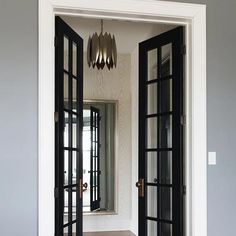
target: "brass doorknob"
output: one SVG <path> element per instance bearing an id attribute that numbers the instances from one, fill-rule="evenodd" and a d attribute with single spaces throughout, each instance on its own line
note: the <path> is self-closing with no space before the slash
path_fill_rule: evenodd
<path id="1" fill-rule="evenodd" d="M 141 187 L 141 183 L 138 181 L 137 183 L 136 181 L 136 186 L 137 188 Z"/>

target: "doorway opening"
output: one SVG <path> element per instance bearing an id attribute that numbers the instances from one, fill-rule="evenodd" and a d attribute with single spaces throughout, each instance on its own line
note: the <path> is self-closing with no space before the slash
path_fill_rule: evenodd
<path id="1" fill-rule="evenodd" d="M 176 25 L 114 20 L 104 20 L 103 29 L 116 36 L 117 52 L 116 68 L 103 67 L 91 67 L 87 59 L 89 35 L 99 30 L 100 19 L 93 19 L 77 17 L 62 16 L 56 18 L 56 42 L 62 42 L 56 44 L 56 72 L 55 83 L 62 94 L 56 93 L 56 101 L 61 100 L 61 107 L 56 107 L 56 113 L 62 109 L 64 113 L 59 114 L 59 123 L 55 138 L 62 137 L 55 149 L 64 149 L 61 155 L 57 153 L 55 157 L 57 165 L 56 176 L 61 176 L 60 171 L 64 171 L 64 184 L 60 185 L 60 177 L 56 183 L 56 189 L 64 188 L 62 195 L 58 194 L 56 202 L 60 201 L 64 203 L 64 207 L 56 205 L 56 229 L 59 235 L 81 235 L 81 225 L 83 221 L 83 232 L 114 232 L 125 231 L 139 235 L 171 235 L 183 234 L 184 193 L 180 190 L 185 186 L 183 167 L 183 134 L 176 130 L 184 128 L 180 122 L 184 112 L 183 108 L 184 66 L 184 28 Z M 131 135 L 131 126 L 139 124 L 139 144 L 133 147 L 138 150 L 138 157 L 132 155 L 132 140 L 136 138 Z M 130 228 L 131 216 L 136 209 L 139 209 L 139 219 L 136 223 L 140 228 L 132 232 Z M 144 181 L 139 183 L 146 186 L 137 186 L 143 195 L 132 189 L 132 176 Z M 139 83 L 139 102 L 132 100 L 132 85 Z M 139 114 L 134 120 L 129 119 L 137 114 L 138 110 L 132 115 L 131 103 L 140 103 Z M 148 120 L 143 120 L 142 110 L 146 112 Z M 60 130 L 60 121 L 64 124 L 64 128 Z M 117 101 L 117 106 L 111 103 L 110 100 Z M 77 112 L 83 110 L 83 118 Z M 95 39 L 91 46 L 97 47 Z M 146 148 L 142 147 L 141 143 L 147 143 Z M 81 119 L 83 120 L 83 128 L 80 127 Z M 76 42 L 76 33 L 80 41 Z M 83 108 L 77 106 L 83 102 Z M 143 154 L 144 149 L 150 153 Z M 120 220 L 125 223 L 120 226 Z M 148 157 L 151 152 L 153 158 Z M 180 199 L 176 204 L 176 199 Z M 82 41 L 84 45 L 82 50 Z"/>
<path id="2" fill-rule="evenodd" d="M 53 97 L 54 92 L 53 47 L 53 41 L 54 31 L 53 26 L 54 18 L 52 18 L 55 14 L 72 15 L 111 19 L 133 20 L 143 22 L 159 22 L 181 24 L 186 26 L 187 45 L 186 68 L 187 72 L 186 89 L 186 134 L 187 138 L 186 153 L 188 157 L 186 164 L 187 181 L 186 196 L 187 202 L 186 235 L 198 234 L 206 235 L 206 165 L 205 161 L 206 155 L 206 90 L 205 84 L 206 78 L 205 57 L 206 53 L 205 26 L 205 6 L 193 4 L 171 3 L 158 1 L 148 2 L 140 0 L 137 5 L 134 1 L 118 2 L 112 6 L 103 1 L 99 6 L 86 1 L 74 2 L 52 2 L 48 0 L 40 0 L 39 3 L 39 235 L 51 235 L 55 232 L 53 228 L 54 222 L 54 194 L 52 190 L 54 186 L 54 178 L 52 174 L 54 169 L 54 151 L 52 147 L 54 146 L 54 121 L 52 120 L 54 109 Z M 137 213 L 132 216 L 132 221 L 130 227 L 134 232 L 137 227 L 135 225 Z M 132 104 L 132 110 L 137 110 L 137 104 Z M 132 184 L 137 181 L 137 177 L 132 177 Z M 137 94 L 134 93 L 134 101 L 137 100 Z M 135 140 L 131 141 L 137 144 L 131 146 L 134 147 L 138 144 Z M 137 84 L 132 87 L 137 91 Z M 132 148 L 132 156 L 136 150 Z M 132 117 L 132 119 L 137 118 L 137 114 Z M 125 223 L 120 221 L 121 226 Z M 133 130 L 137 130 L 135 126 Z M 133 184 L 131 188 L 135 188 Z"/>

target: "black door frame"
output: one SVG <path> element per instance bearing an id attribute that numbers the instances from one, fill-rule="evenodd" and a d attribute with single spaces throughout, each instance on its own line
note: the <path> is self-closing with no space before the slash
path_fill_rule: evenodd
<path id="1" fill-rule="evenodd" d="M 161 73 L 161 69 L 157 69 L 157 79 L 150 81 L 146 81 L 147 73 L 147 51 L 157 48 L 158 52 L 157 58 L 158 64 L 158 68 L 161 68 L 161 46 L 172 43 L 173 66 L 172 81 L 172 92 L 174 99 L 172 101 L 173 112 L 172 113 L 172 121 L 173 131 L 172 145 L 173 167 L 172 174 L 173 178 L 172 187 L 173 194 L 172 205 L 173 209 L 172 224 L 172 236 L 183 236 L 183 191 L 184 187 L 183 182 L 183 128 L 181 122 L 183 115 L 183 57 L 184 51 L 182 51 L 184 47 L 183 43 L 184 27 L 177 27 L 177 28 L 147 40 L 139 44 L 139 169 L 139 182 L 137 183 L 139 188 L 139 225 L 138 223 L 139 236 L 146 236 L 147 228 L 147 221 L 148 217 L 146 215 L 147 210 L 146 187 L 147 178 L 146 167 L 146 153 L 149 151 L 154 151 L 158 152 L 162 151 L 159 145 L 156 150 L 147 150 L 146 145 L 146 119 L 153 116 L 151 115 L 147 115 L 147 91 L 146 86 L 151 83 L 160 83 L 161 80 L 170 79 L 169 76 L 162 78 Z M 158 212 L 157 221 L 158 226 L 161 223 L 165 223 L 165 220 L 161 220 Z M 159 125 L 159 117 L 163 114 L 158 114 L 159 110 L 157 108 L 157 128 Z M 158 85 L 158 105 L 160 102 L 160 90 Z M 157 155 L 157 170 L 159 170 L 159 153 Z M 157 199 L 159 199 L 160 194 L 158 189 Z M 157 187 L 162 185 L 160 183 L 156 183 Z M 158 228 L 158 236 L 160 235 L 159 226 Z M 157 212 L 160 210 L 158 206 Z M 157 130 L 159 136 L 159 129 L 158 131 Z"/>
<path id="2" fill-rule="evenodd" d="M 90 204 L 91 212 L 100 208 L 100 200 L 101 202 L 100 193 L 100 177 L 101 173 L 100 168 L 100 118 L 101 120 L 100 114 L 100 110 L 94 106 L 90 106 L 90 122 L 91 142 L 90 161 L 90 165 L 91 169 L 90 170 Z M 95 131 L 95 136 L 94 134 Z"/>
<path id="3" fill-rule="evenodd" d="M 68 236 L 72 236 L 72 224 L 76 224 L 76 236 L 82 236 L 83 227 L 82 229 L 82 186 L 83 182 L 82 167 L 82 139 L 83 117 L 83 39 L 65 23 L 58 15 L 55 19 L 55 236 L 63 236 L 63 230 L 66 226 L 68 229 Z M 69 49 L 68 53 L 69 57 L 68 61 L 68 70 L 64 70 L 64 36 L 67 36 Z M 68 113 L 69 134 L 68 147 L 64 147 L 64 129 L 66 122 L 64 112 Z M 68 223 L 64 224 L 64 190 L 68 189 Z M 68 183 L 65 185 L 64 178 L 64 151 L 68 151 Z M 69 98 L 68 103 L 68 107 L 65 107 L 64 94 L 64 74 L 68 75 L 68 92 Z M 72 153 L 76 153 L 76 179 L 73 183 L 72 176 L 72 166 L 73 158 Z M 73 56 L 73 43 L 76 43 L 76 70 L 75 75 L 72 70 Z M 73 192 L 76 193 L 76 218 L 73 220 L 72 204 L 73 204 L 72 200 Z M 76 142 L 75 146 L 73 145 L 72 136 L 73 123 L 76 123 Z M 76 101 L 73 101 L 73 84 L 72 80 L 76 80 Z"/>

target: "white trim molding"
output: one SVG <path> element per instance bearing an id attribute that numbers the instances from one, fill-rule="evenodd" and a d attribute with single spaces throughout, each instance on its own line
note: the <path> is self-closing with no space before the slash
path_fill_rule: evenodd
<path id="1" fill-rule="evenodd" d="M 39 67 L 38 98 L 39 102 L 38 119 L 38 171 L 39 175 L 38 180 L 38 236 L 50 236 L 54 235 L 54 23 L 56 14 L 82 16 L 93 18 L 101 18 L 151 22 L 184 25 L 186 30 L 186 37 L 187 53 L 186 58 L 185 105 L 186 117 L 185 140 L 185 170 L 187 191 L 186 198 L 186 212 L 185 216 L 186 228 L 186 236 L 207 236 L 207 163 L 206 140 L 206 5 L 192 4 L 150 0 L 118 0 L 114 1 L 106 0 L 39 0 Z"/>

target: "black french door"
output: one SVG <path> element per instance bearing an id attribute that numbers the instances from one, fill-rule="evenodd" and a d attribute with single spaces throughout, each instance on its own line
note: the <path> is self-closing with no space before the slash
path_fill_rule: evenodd
<path id="1" fill-rule="evenodd" d="M 183 112 L 183 36 L 183 27 L 179 27 L 172 30 L 147 40 L 139 44 L 139 180 L 136 185 L 139 189 L 139 236 L 183 236 L 183 138 L 181 121 Z"/>
<path id="2" fill-rule="evenodd" d="M 83 117 L 83 39 L 69 27 L 60 17 L 56 17 L 55 26 L 55 236 L 61 236 L 65 235 L 72 236 L 82 236 L 82 192 L 83 188 L 82 171 L 82 139 Z"/>
<path id="3" fill-rule="evenodd" d="M 91 142 L 90 165 L 91 166 L 90 175 L 90 202 L 91 212 L 100 208 L 100 200 L 101 202 L 100 195 L 100 173 L 101 175 L 100 166 L 100 113 L 99 109 L 96 108 L 91 106 L 90 109 L 90 122 Z"/>

